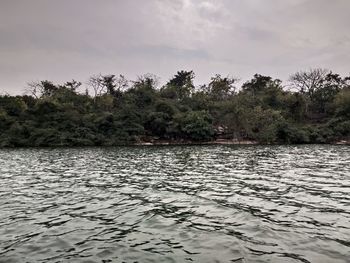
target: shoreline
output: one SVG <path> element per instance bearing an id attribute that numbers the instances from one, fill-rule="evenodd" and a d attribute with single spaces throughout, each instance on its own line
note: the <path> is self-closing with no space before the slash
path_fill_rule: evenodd
<path id="1" fill-rule="evenodd" d="M 278 146 L 286 145 L 284 146 L 293 145 L 329 145 L 350 146 L 350 140 L 341 140 L 332 142 L 320 143 L 304 143 L 300 144 L 286 143 L 273 143 L 275 144 L 261 143 L 256 141 L 250 140 L 242 140 L 240 141 L 236 140 L 220 139 L 210 141 L 198 141 L 176 140 L 164 140 L 146 141 L 142 141 L 130 143 L 124 143 L 112 145 L 59 145 L 25 146 L 4 146 L 0 147 L 0 150 L 4 149 L 37 148 L 90 148 L 101 147 L 105 148 L 114 147 L 153 146 L 199 146 L 220 145 L 257 146 L 262 146 L 264 145 L 269 146 L 280 145 Z"/>
<path id="2" fill-rule="evenodd" d="M 242 145 L 303 145 L 301 144 L 269 144 L 261 143 L 257 141 L 249 140 L 243 140 L 239 141 L 239 140 L 217 139 L 218 140 L 201 142 L 199 141 L 170 141 L 162 140 L 149 142 L 145 141 L 137 142 L 129 145 L 136 146 L 161 146 L 172 145 L 170 146 L 182 145 L 186 146 L 187 145 Z M 350 145 L 350 140 L 342 140 L 338 141 L 325 143 L 322 143 L 322 144 L 327 145 Z M 321 144 L 321 143 L 320 143 L 306 143 L 304 144 L 311 145 Z"/>
<path id="3" fill-rule="evenodd" d="M 257 145 L 262 144 L 256 141 L 248 140 L 244 140 L 240 141 L 236 140 L 229 140 L 217 139 L 219 140 L 209 141 L 205 141 L 201 142 L 201 141 L 181 141 L 162 140 L 150 142 L 143 141 L 135 143 L 131 145 L 140 146 L 155 145 L 153 146 L 162 145 Z"/>

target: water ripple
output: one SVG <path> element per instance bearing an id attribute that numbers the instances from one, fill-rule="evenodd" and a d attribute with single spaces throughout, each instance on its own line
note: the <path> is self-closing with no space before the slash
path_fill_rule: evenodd
<path id="1" fill-rule="evenodd" d="M 195 146 L 50 149 L 0 149 L 0 262 L 350 262 L 350 148 L 346 146 L 315 146 Z"/>

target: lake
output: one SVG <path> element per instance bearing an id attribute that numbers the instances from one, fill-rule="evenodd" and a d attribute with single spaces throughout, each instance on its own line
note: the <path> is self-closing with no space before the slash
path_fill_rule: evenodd
<path id="1" fill-rule="evenodd" d="M 218 262 L 350 262 L 350 147 L 324 145 L 278 146 L 155 146 L 92 148 L 0 149 L 0 262 Z"/>

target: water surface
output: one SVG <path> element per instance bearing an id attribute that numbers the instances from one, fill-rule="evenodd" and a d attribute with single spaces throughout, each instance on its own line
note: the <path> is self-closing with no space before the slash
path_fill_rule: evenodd
<path id="1" fill-rule="evenodd" d="M 0 262 L 258 262 L 350 262 L 350 146 L 191 146 L 91 148 L 33 149 L 0 149 Z"/>

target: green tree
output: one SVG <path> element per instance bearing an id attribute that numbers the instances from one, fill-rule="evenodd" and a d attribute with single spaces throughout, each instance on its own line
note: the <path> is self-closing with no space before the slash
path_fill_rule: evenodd
<path id="1" fill-rule="evenodd" d="M 222 76 L 218 74 L 213 77 L 212 77 L 207 89 L 207 92 L 211 99 L 216 100 L 225 100 L 230 98 L 235 92 L 236 87 L 234 85 L 237 81 L 237 79 L 229 77 L 220 77 Z"/>
<path id="2" fill-rule="evenodd" d="M 175 119 L 179 126 L 181 133 L 187 138 L 196 141 L 205 141 L 211 139 L 214 133 L 212 125 L 212 119 L 209 113 L 205 111 L 188 111 L 190 112 L 183 113 L 176 116 Z"/>
<path id="3" fill-rule="evenodd" d="M 181 70 L 183 71 L 178 71 L 176 75 L 171 79 L 169 81 L 162 89 L 162 93 L 163 97 L 179 100 L 182 100 L 186 98 L 189 98 L 194 89 L 193 78 L 194 80 L 195 75 L 193 71 L 185 71 Z"/>

